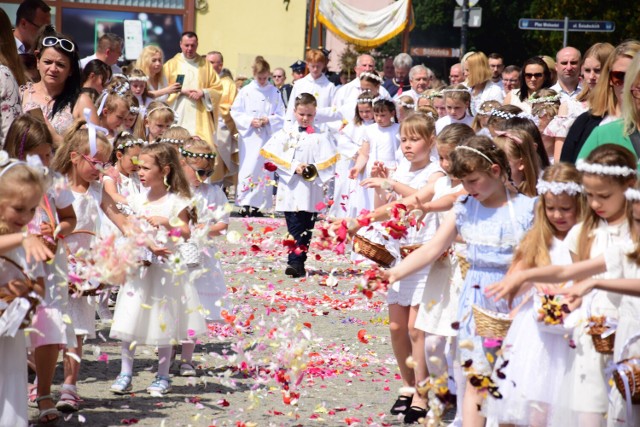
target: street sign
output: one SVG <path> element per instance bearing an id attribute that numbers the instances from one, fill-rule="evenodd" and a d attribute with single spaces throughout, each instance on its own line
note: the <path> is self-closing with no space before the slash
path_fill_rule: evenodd
<path id="1" fill-rule="evenodd" d="M 482 20 L 482 8 L 478 7 L 470 8 L 469 20 L 468 24 L 470 28 L 477 28 L 481 26 Z M 463 10 L 460 8 L 455 8 L 454 13 L 453 27 L 462 27 L 463 15 Z"/>
<path id="2" fill-rule="evenodd" d="M 599 21 L 577 20 L 568 20 L 567 31 L 576 32 L 611 32 L 615 31 L 615 23 L 611 21 Z M 519 29 L 526 30 L 557 31 L 565 31 L 565 20 L 555 20 L 533 19 L 523 18 L 519 20 L 518 25 Z"/>
<path id="3" fill-rule="evenodd" d="M 410 50 L 411 55 L 416 56 L 438 57 L 441 58 L 456 58 L 460 56 L 460 49 L 456 48 L 442 47 L 412 47 Z"/>
<path id="4" fill-rule="evenodd" d="M 469 7 L 474 7 L 479 1 L 480 0 L 469 0 Z M 464 0 L 456 0 L 456 2 L 458 5 L 458 6 L 462 7 L 464 6 L 463 3 Z"/>

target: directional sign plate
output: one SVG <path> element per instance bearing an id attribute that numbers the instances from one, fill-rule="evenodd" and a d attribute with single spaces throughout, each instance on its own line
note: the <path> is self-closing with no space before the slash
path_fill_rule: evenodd
<path id="1" fill-rule="evenodd" d="M 575 32 L 611 32 L 615 31 L 615 23 L 611 21 L 599 21 L 577 20 L 569 20 L 568 25 L 568 31 Z M 564 31 L 564 20 L 553 20 L 535 19 L 521 18 L 518 23 L 519 28 L 523 30 L 559 31 Z"/>

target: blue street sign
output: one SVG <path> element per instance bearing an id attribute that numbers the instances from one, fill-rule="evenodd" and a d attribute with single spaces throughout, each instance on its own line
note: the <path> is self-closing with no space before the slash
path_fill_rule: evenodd
<path id="1" fill-rule="evenodd" d="M 569 20 L 567 30 L 574 32 L 611 32 L 615 31 L 615 23 L 611 21 L 600 21 L 578 20 Z M 526 30 L 559 31 L 564 31 L 565 20 L 556 20 L 534 19 L 523 18 L 519 20 L 518 25 L 519 29 Z"/>

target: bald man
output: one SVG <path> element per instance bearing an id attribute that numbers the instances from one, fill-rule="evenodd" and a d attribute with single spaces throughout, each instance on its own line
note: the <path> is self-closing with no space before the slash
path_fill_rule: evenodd
<path id="1" fill-rule="evenodd" d="M 558 79 L 556 84 L 550 87 L 560 94 L 563 99 L 568 98 L 575 98 L 581 92 L 582 88 L 580 82 L 581 55 L 580 51 L 573 47 L 568 46 L 558 51 L 556 57 L 556 70 Z"/>
<path id="2" fill-rule="evenodd" d="M 449 77 L 450 85 L 455 85 L 463 83 L 464 79 L 462 67 L 460 63 L 455 63 L 457 64 L 452 65 L 450 69 Z"/>
<path id="3" fill-rule="evenodd" d="M 357 103 L 357 97 L 361 94 L 359 76 L 364 72 L 368 72 L 375 71 L 375 60 L 371 55 L 363 54 L 357 57 L 355 69 L 356 77 L 350 82 L 338 88 L 334 97 L 334 107 L 339 110 L 344 120 L 351 121 L 355 114 L 355 110 Z M 389 93 L 381 84 L 379 91 L 380 96 L 390 99 Z"/>

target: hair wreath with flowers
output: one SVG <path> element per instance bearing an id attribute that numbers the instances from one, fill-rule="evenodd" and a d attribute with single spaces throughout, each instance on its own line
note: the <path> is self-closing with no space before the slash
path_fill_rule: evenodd
<path id="1" fill-rule="evenodd" d="M 559 195 L 565 193 L 571 196 L 574 196 L 583 192 L 583 187 L 579 184 L 575 182 L 569 182 L 547 181 L 540 179 L 535 187 L 540 195 L 550 193 L 555 195 Z"/>
<path id="2" fill-rule="evenodd" d="M 589 163 L 583 159 L 579 159 L 576 163 L 576 169 L 581 172 L 586 173 L 599 175 L 620 176 L 629 177 L 637 174 L 637 170 L 625 166 L 613 165 L 605 165 L 597 163 Z"/>

